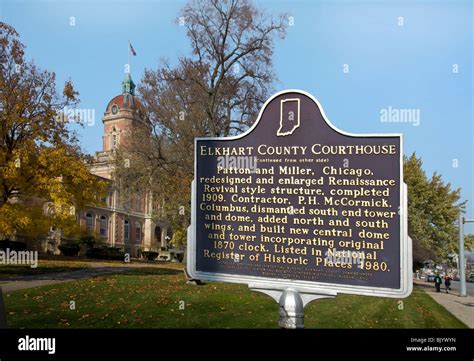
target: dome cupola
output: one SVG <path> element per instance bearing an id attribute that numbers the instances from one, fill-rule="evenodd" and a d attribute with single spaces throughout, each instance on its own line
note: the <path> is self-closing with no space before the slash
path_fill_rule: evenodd
<path id="1" fill-rule="evenodd" d="M 141 104 L 135 96 L 135 89 L 136 87 L 129 72 L 128 72 L 122 82 L 122 94 L 115 97 L 108 103 L 106 110 L 105 115 L 117 115 L 119 112 L 124 110 L 141 112 Z"/>
<path id="2" fill-rule="evenodd" d="M 122 94 L 116 96 L 108 103 L 102 120 L 104 125 L 103 148 L 104 152 L 114 151 L 119 145 L 127 142 L 127 137 L 130 136 L 132 129 L 138 126 L 143 126 L 143 107 L 135 95 L 135 85 L 130 74 L 127 73 L 121 84 L 122 88 Z"/>

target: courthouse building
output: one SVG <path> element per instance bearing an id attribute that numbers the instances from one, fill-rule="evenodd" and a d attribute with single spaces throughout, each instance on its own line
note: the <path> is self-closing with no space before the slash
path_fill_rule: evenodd
<path id="1" fill-rule="evenodd" d="M 155 250 L 166 247 L 171 233 L 170 227 L 156 220 L 159 208 L 151 193 L 130 195 L 114 176 L 114 157 L 116 149 L 126 142 L 131 130 L 135 127 L 144 127 L 142 107 L 139 101 L 135 96 L 135 85 L 130 74 L 126 74 L 125 78 L 122 83 L 122 92 L 110 100 L 106 107 L 103 119 L 104 130 L 102 151 L 97 152 L 94 156 L 94 160 L 90 167 L 90 172 L 105 180 L 108 184 L 105 205 L 101 207 L 87 207 L 76 214 L 79 223 L 89 231 L 97 235 L 111 246 L 121 247 L 133 257 L 140 257 L 142 251 Z"/>

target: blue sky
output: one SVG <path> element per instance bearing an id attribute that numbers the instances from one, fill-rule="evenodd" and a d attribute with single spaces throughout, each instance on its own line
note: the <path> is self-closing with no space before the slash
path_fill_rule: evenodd
<path id="1" fill-rule="evenodd" d="M 341 129 L 355 133 L 403 133 L 405 154 L 415 151 L 424 160 L 424 167 L 428 174 L 437 171 L 455 187 L 462 187 L 462 196 L 469 201 L 468 216 L 474 218 L 473 76 L 472 71 L 473 47 L 473 6 L 471 1 L 290 1 L 266 0 L 255 3 L 270 12 L 285 12 L 293 17 L 294 25 L 289 27 L 286 39 L 277 41 L 274 56 L 275 71 L 280 81 L 274 84 L 275 91 L 291 88 L 303 89 L 311 93 L 319 100 L 331 122 Z M 0 18 L 16 28 L 27 47 L 27 56 L 43 68 L 55 71 L 60 85 L 70 77 L 80 93 L 81 107 L 95 110 L 95 124 L 80 130 L 83 147 L 88 153 L 100 150 L 102 143 L 102 115 L 109 100 L 119 93 L 128 51 L 128 39 L 132 42 L 138 56 L 132 58 L 132 77 L 138 83 L 145 68 L 156 68 L 161 58 L 174 62 L 179 55 L 189 54 L 189 48 L 184 28 L 175 23 L 178 12 L 185 2 L 165 0 L 118 1 L 108 0 L 57 1 L 43 0 L 0 0 Z M 419 126 L 409 123 L 381 122 L 380 111 L 390 108 L 420 110 Z M 474 225 L 469 225 L 466 230 L 474 233 Z M 343 72 L 345 63 L 350 72 Z M 456 63 L 458 72 L 453 72 Z"/>

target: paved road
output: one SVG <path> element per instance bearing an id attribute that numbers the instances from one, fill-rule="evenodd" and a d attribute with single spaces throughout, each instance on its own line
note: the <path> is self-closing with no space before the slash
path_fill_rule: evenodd
<path id="1" fill-rule="evenodd" d="M 451 293 L 459 294 L 460 283 L 459 281 L 451 281 Z M 474 296 L 474 283 L 470 282 L 466 282 L 466 285 L 467 295 L 472 296 Z M 426 285 L 431 285 L 434 290 L 435 286 L 434 282 L 426 282 L 425 281 Z M 441 286 L 441 290 L 444 291 L 445 289 L 444 285 L 444 281 L 443 280 L 443 285 Z"/>
<path id="2" fill-rule="evenodd" d="M 126 271 L 135 268 L 152 267 L 155 265 L 137 263 L 125 264 L 117 266 L 113 266 L 101 264 L 93 264 L 91 268 L 68 272 L 52 273 L 47 273 L 38 275 L 22 276 L 17 278 L 11 279 L 0 280 L 0 286 L 3 292 L 7 292 L 36 287 L 61 283 L 77 280 L 85 279 L 96 276 Z"/>
<path id="3" fill-rule="evenodd" d="M 470 282 L 466 282 L 466 285 L 467 295 L 474 296 L 474 283 Z M 451 284 L 451 289 L 454 291 L 459 292 L 460 284 L 460 282 L 458 281 L 452 281 Z"/>

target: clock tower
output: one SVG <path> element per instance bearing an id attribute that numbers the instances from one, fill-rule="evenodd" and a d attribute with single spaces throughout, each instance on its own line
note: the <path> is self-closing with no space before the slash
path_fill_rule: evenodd
<path id="1" fill-rule="evenodd" d="M 87 224 L 90 230 L 95 231 L 99 230 L 101 237 L 106 240 L 108 245 L 122 248 L 133 257 L 140 257 L 140 252 L 155 249 L 167 244 L 161 240 L 166 229 L 157 225 L 152 216 L 154 203 L 152 194 L 148 191 L 141 192 L 135 191 L 130 191 L 117 180 L 115 172 L 116 150 L 120 147 L 126 145 L 128 140 L 133 135 L 132 130 L 138 127 L 145 127 L 143 107 L 135 95 L 135 85 L 130 74 L 126 74 L 122 84 L 122 92 L 108 102 L 103 118 L 104 129 L 102 150 L 96 153 L 93 161 L 89 166 L 89 170 L 95 175 L 104 179 L 108 184 L 106 197 L 102 206 L 90 207 L 84 213 L 82 224 Z"/>
<path id="2" fill-rule="evenodd" d="M 143 113 L 141 104 L 135 96 L 135 85 L 129 73 L 127 73 L 122 83 L 122 94 L 116 96 L 109 102 L 106 108 L 103 119 L 104 128 L 103 143 L 103 152 L 110 152 L 115 150 L 121 143 L 125 143 L 132 127 L 143 126 Z"/>

